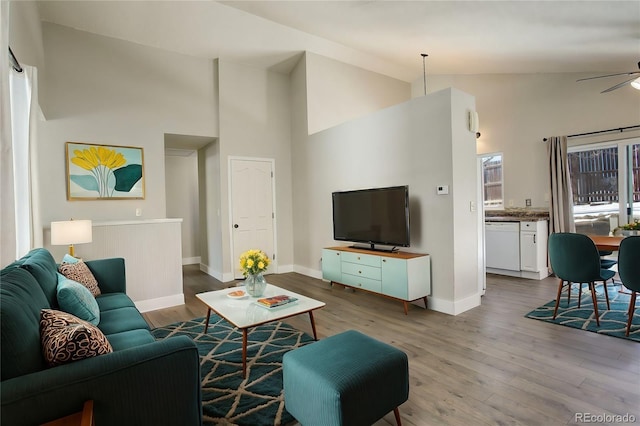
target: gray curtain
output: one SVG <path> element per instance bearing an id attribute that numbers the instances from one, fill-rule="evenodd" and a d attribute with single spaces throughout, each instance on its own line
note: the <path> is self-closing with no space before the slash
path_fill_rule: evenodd
<path id="1" fill-rule="evenodd" d="M 567 148 L 567 136 L 561 136 L 559 137 L 548 137 L 547 151 L 549 163 L 550 183 L 550 226 L 549 233 L 560 232 L 575 232 L 575 225 L 573 215 L 572 188 L 569 171 Z"/>

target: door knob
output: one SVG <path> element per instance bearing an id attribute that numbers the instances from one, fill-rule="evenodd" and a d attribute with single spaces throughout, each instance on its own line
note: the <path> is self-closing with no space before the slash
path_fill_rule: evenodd
<path id="1" fill-rule="evenodd" d="M 238 224 L 234 224 L 234 228 L 238 229 L 237 228 L 240 226 Z"/>

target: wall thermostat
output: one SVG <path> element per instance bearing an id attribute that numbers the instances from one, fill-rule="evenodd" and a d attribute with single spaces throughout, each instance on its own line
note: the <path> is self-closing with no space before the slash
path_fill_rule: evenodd
<path id="1" fill-rule="evenodd" d="M 444 195 L 449 194 L 449 186 L 447 185 L 441 185 L 437 186 L 437 194 L 440 195 Z"/>

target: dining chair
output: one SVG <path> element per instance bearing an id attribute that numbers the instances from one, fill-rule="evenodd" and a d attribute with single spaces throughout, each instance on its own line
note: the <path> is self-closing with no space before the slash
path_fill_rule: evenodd
<path id="1" fill-rule="evenodd" d="M 561 296 L 562 290 L 567 285 L 567 306 L 570 302 L 571 288 L 574 283 L 580 284 L 580 293 L 578 297 L 578 308 L 580 305 L 582 283 L 587 283 L 590 289 L 597 326 L 599 326 L 599 318 L 595 281 L 602 281 L 608 310 L 610 309 L 606 281 L 610 279 L 615 275 L 614 271 L 601 268 L 599 252 L 594 242 L 586 235 L 574 233 L 554 233 L 549 236 L 548 246 L 550 263 L 554 273 L 560 279 L 558 287 L 556 302 L 552 319 L 556 318 Z"/>
<path id="2" fill-rule="evenodd" d="M 625 335 L 628 337 L 629 335 L 634 313 L 637 293 L 640 292 L 640 236 L 630 236 L 625 238 L 621 241 L 618 256 L 618 273 L 623 285 L 631 291 L 631 295 L 628 312 L 628 318 Z"/>
<path id="3" fill-rule="evenodd" d="M 600 262 L 601 269 L 610 269 L 618 263 L 616 260 L 607 258 L 605 257 L 610 255 L 614 252 L 610 251 L 607 251 L 599 250 Z M 614 287 L 616 284 L 615 279 L 615 275 L 611 278 L 611 282 Z M 605 282 L 605 287 L 606 285 L 606 280 Z"/>
<path id="4" fill-rule="evenodd" d="M 618 263 L 617 262 L 616 260 L 606 258 L 606 256 L 608 256 L 612 254 L 614 252 L 606 250 L 608 251 L 599 250 L 599 254 L 601 263 L 601 269 L 609 269 Z"/>

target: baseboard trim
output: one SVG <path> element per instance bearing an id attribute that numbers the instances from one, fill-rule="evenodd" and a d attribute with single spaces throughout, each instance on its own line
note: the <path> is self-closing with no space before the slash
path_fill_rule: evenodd
<path id="1" fill-rule="evenodd" d="M 428 297 L 428 301 L 429 309 L 454 316 L 481 305 L 481 295 L 478 293 L 455 302 L 454 301 L 446 300 L 433 297 Z"/>
<path id="2" fill-rule="evenodd" d="M 152 299 L 148 299 L 139 301 L 135 301 L 136 308 L 141 312 L 146 312 L 181 305 L 185 304 L 184 293 L 179 293 L 181 294 L 176 294 Z"/>
<path id="3" fill-rule="evenodd" d="M 277 272 L 275 273 L 279 274 L 284 273 L 295 272 L 294 267 L 293 265 L 278 265 Z"/>
<path id="4" fill-rule="evenodd" d="M 428 298 L 428 309 L 454 316 L 481 305 L 481 294 L 477 293 L 465 298 L 457 301 L 453 301 L 441 299 L 430 296 Z M 278 273 L 296 272 L 309 277 L 322 280 L 322 271 L 298 265 L 283 265 L 278 267 Z M 205 265 L 201 263 L 199 268 L 204 272 L 223 282 L 229 282 L 235 279 L 232 273 L 224 274 L 211 270 Z M 417 305 L 422 307 L 423 302 L 416 302 Z"/>
<path id="5" fill-rule="evenodd" d="M 477 293 L 455 302 L 447 300 L 435 298 L 431 296 L 428 296 L 428 309 L 454 316 L 481 305 L 481 293 Z M 314 278 L 322 280 L 322 271 L 309 268 L 297 265 L 294 265 L 294 272 Z M 421 307 L 424 305 L 422 301 L 417 301 L 413 303 Z"/>
<path id="6" fill-rule="evenodd" d="M 322 271 L 309 268 L 297 265 L 293 265 L 293 272 L 299 273 L 303 275 L 318 279 L 322 279 Z"/>
<path id="7" fill-rule="evenodd" d="M 200 264 L 201 262 L 201 257 L 199 256 L 194 257 L 182 258 L 182 265 Z"/>
<path id="8" fill-rule="evenodd" d="M 211 268 L 206 265 L 202 263 L 200 263 L 200 270 L 205 273 L 222 282 L 229 282 L 234 280 L 233 274 L 231 273 L 224 274 Z"/>

